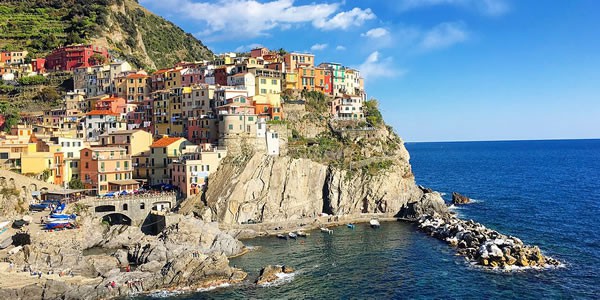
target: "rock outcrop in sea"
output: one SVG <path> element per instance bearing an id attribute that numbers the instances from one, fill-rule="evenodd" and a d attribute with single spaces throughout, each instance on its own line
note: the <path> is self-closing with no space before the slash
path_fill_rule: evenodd
<path id="1" fill-rule="evenodd" d="M 456 205 L 459 205 L 471 203 L 471 199 L 468 197 L 461 194 L 457 192 L 453 192 L 452 195 L 452 203 Z"/>
<path id="2" fill-rule="evenodd" d="M 279 279 L 281 274 L 289 274 L 294 272 L 294 269 L 288 266 L 274 265 L 268 265 L 263 268 L 260 272 L 259 276 L 256 281 L 256 284 L 261 285 L 271 283 Z"/>
<path id="3" fill-rule="evenodd" d="M 510 270 L 514 267 L 536 267 L 543 268 L 549 266 L 556 266 L 561 265 L 559 261 L 543 255 L 537 246 L 525 245 L 519 238 L 502 234 L 494 230 L 487 228 L 483 225 L 472 220 L 465 221 L 451 215 L 422 215 L 418 221 L 418 228 L 434 237 L 447 242 L 451 246 L 456 248 L 458 253 L 474 264 L 486 267 Z"/>

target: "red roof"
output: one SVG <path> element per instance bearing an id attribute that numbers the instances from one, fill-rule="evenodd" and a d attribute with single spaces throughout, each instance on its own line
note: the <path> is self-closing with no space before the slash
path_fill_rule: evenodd
<path id="1" fill-rule="evenodd" d="M 160 139 L 151 144 L 150 147 L 155 148 L 167 147 L 168 146 L 182 139 L 183 138 L 177 137 L 164 137 Z"/>
<path id="2" fill-rule="evenodd" d="M 93 110 L 89 112 L 85 115 L 113 115 L 117 116 L 120 114 L 118 113 L 114 113 L 108 110 Z"/>
<path id="3" fill-rule="evenodd" d="M 140 74 L 130 74 L 125 77 L 130 78 L 145 78 L 149 77 L 148 75 Z"/>

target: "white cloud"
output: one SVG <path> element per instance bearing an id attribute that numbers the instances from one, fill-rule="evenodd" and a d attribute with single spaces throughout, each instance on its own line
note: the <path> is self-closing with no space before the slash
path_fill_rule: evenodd
<path id="1" fill-rule="evenodd" d="M 376 19 L 375 14 L 369 9 L 354 8 L 348 11 L 340 11 L 341 3 L 313 3 L 302 5 L 295 5 L 294 0 L 270 0 L 266 1 L 252 0 L 215 0 L 211 1 L 203 0 L 139 0 L 144 6 L 166 15 L 175 15 L 181 18 L 197 22 L 203 25 L 205 29 L 195 34 L 210 40 L 229 40 L 239 38 L 249 38 L 267 35 L 269 30 L 277 28 L 283 30 L 302 25 L 309 24 L 321 30 L 346 29 L 355 26 L 360 26 L 367 20 Z"/>
<path id="2" fill-rule="evenodd" d="M 353 8 L 352 10 L 336 14 L 333 18 L 329 19 L 320 19 L 313 21 L 313 25 L 317 28 L 320 28 L 325 30 L 340 29 L 347 29 L 354 26 L 361 26 L 364 22 L 368 20 L 375 19 L 376 15 L 368 8 L 364 10 L 357 8 Z"/>
<path id="3" fill-rule="evenodd" d="M 320 51 L 326 49 L 328 46 L 328 44 L 314 44 L 314 45 L 310 47 L 311 51 Z"/>
<path id="4" fill-rule="evenodd" d="M 392 58 L 388 57 L 383 59 L 380 58 L 380 51 L 373 51 L 362 64 L 356 67 L 361 73 L 361 75 L 366 81 L 370 80 L 374 78 L 383 77 L 393 77 L 402 76 L 406 74 L 406 70 L 398 69 L 392 62 Z"/>
<path id="5" fill-rule="evenodd" d="M 421 49 L 426 50 L 431 50 L 445 48 L 464 41 L 468 40 L 468 33 L 463 22 L 454 22 L 452 23 L 442 23 L 436 26 L 430 30 L 424 33 L 423 37 L 420 44 Z"/>
<path id="6" fill-rule="evenodd" d="M 452 5 L 474 10 L 482 14 L 492 16 L 498 16 L 507 13 L 510 9 L 510 7 L 506 0 L 401 0 L 400 7 L 401 11 L 406 11 L 419 8 L 443 5 Z"/>
<path id="7" fill-rule="evenodd" d="M 336 45 L 336 50 L 338 51 L 342 51 L 346 50 L 346 47 L 342 45 L 338 45 L 337 47 Z"/>
<path id="8" fill-rule="evenodd" d="M 236 48 L 235 51 L 236 52 L 247 52 L 251 50 L 256 48 L 263 47 L 263 45 L 262 44 L 254 43 L 252 44 L 246 45 L 242 45 Z"/>
<path id="9" fill-rule="evenodd" d="M 361 36 L 371 38 L 380 38 L 388 35 L 389 33 L 389 31 L 388 30 L 384 28 L 378 27 L 379 28 L 374 28 L 369 30 L 365 33 L 361 34 Z"/>

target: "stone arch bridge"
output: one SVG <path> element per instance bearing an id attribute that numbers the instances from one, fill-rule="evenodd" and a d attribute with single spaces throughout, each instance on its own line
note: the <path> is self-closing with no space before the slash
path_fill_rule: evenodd
<path id="1" fill-rule="evenodd" d="M 162 212 L 169 211 L 176 206 L 176 193 L 160 193 L 158 194 L 147 194 L 120 196 L 113 198 L 89 198 L 85 200 L 85 204 L 90 206 L 90 210 L 95 217 L 99 217 L 112 224 L 124 224 L 137 226 L 141 226 L 147 218 L 150 213 L 155 212 Z"/>

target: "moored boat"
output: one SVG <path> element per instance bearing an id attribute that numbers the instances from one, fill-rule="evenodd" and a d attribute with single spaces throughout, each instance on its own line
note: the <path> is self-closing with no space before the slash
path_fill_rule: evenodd
<path id="1" fill-rule="evenodd" d="M 299 236 L 295 233 L 291 232 L 287 234 L 289 235 L 288 236 L 293 239 L 295 239 Z"/>
<path id="2" fill-rule="evenodd" d="M 285 239 L 287 240 L 288 238 L 289 237 L 283 234 L 277 234 L 276 236 L 278 237 L 276 238 Z"/>
<path id="3" fill-rule="evenodd" d="M 305 232 L 303 231 L 297 231 L 296 234 L 298 237 L 306 237 L 309 235 Z"/>
<path id="4" fill-rule="evenodd" d="M 320 229 L 322 233 L 323 232 L 325 233 L 332 234 L 333 232 L 333 230 L 331 229 L 329 229 L 325 227 L 321 227 Z"/>
<path id="5" fill-rule="evenodd" d="M 350 223 L 346 225 L 348 226 L 346 227 L 353 229 L 355 228 L 355 225 L 351 223 Z"/>
<path id="6" fill-rule="evenodd" d="M 58 219 L 76 219 L 76 215 L 74 214 L 62 214 L 54 213 L 50 215 L 49 218 Z"/>
<path id="7" fill-rule="evenodd" d="M 372 228 L 378 228 L 380 227 L 380 223 L 379 220 L 375 219 L 371 219 L 369 223 Z"/>
<path id="8" fill-rule="evenodd" d="M 12 244 L 13 241 L 12 236 L 6 238 L 0 242 L 0 249 L 4 249 L 8 247 Z"/>

